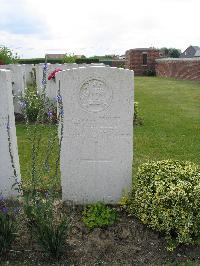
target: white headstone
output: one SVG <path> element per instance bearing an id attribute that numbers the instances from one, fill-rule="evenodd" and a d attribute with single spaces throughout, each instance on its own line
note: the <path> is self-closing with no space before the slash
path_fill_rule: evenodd
<path id="1" fill-rule="evenodd" d="M 38 92 L 40 93 L 42 92 L 43 84 L 42 86 L 43 73 L 44 63 L 40 63 L 40 64 L 35 65 L 36 75 L 36 84 Z"/>
<path id="2" fill-rule="evenodd" d="M 16 187 L 12 188 L 16 181 L 20 181 L 20 171 L 18 153 L 16 136 L 16 132 L 14 114 L 13 101 L 11 79 L 11 74 L 9 70 L 0 70 L 0 95 L 1 93 L 0 102 L 0 194 L 6 197 L 10 197 L 15 196 L 19 193 L 15 190 Z"/>
<path id="3" fill-rule="evenodd" d="M 72 201 L 76 203 L 90 203 L 100 201 L 113 204 L 118 202 L 124 191 L 130 190 L 132 182 L 133 137 L 133 106 L 134 76 L 133 71 L 115 68 L 99 67 L 85 67 L 63 71 L 59 73 L 60 92 L 62 97 L 64 111 L 63 136 L 61 151 L 62 198 L 66 201 Z"/>
<path id="4" fill-rule="evenodd" d="M 35 68 L 34 64 L 23 64 L 23 65 L 25 69 L 25 82 L 26 86 L 29 85 L 33 85 L 35 81 L 34 78 L 34 72 Z"/>
<path id="5" fill-rule="evenodd" d="M 51 64 L 47 63 L 46 80 L 46 92 L 45 90 L 46 95 L 50 100 L 54 101 L 57 95 L 57 87 L 56 83 L 54 79 L 48 80 L 48 76 L 56 69 L 59 68 L 64 69 L 68 67 L 63 64 Z M 43 83 L 42 85 L 43 75 L 44 63 L 40 63 L 35 66 L 36 72 L 36 81 L 37 89 L 39 93 L 42 93 L 43 89 Z"/>
<path id="6" fill-rule="evenodd" d="M 59 68 L 59 69 L 64 70 L 81 67 L 85 66 L 86 67 L 96 66 L 100 66 L 104 65 L 100 63 L 92 64 L 83 64 L 69 63 L 65 63 L 63 64 L 47 64 L 47 77 L 46 91 L 46 95 L 49 99 L 55 103 L 55 100 L 57 96 L 58 91 L 58 87 L 57 80 L 55 79 L 48 80 L 48 76 L 55 70 Z M 39 93 L 43 92 L 42 91 L 43 86 L 42 88 L 43 70 L 44 64 L 40 64 L 36 65 L 36 82 Z"/>
<path id="7" fill-rule="evenodd" d="M 13 99 L 14 105 L 14 109 L 15 113 L 22 113 L 20 105 L 20 101 L 19 98 L 24 91 L 26 86 L 25 75 L 25 68 L 23 65 L 11 64 L 7 64 L 9 65 L 4 65 L 5 69 L 10 70 L 11 70 L 11 76 L 12 88 L 12 92 L 14 97 Z"/>

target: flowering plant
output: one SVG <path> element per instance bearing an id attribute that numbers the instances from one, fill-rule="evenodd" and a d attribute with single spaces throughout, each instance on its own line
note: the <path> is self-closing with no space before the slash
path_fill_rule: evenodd
<path id="1" fill-rule="evenodd" d="M 58 210 L 55 205 L 58 200 L 58 195 L 55 191 L 55 181 L 58 177 L 59 173 L 59 165 L 61 144 L 63 132 L 63 111 L 62 98 L 60 94 L 60 87 L 56 100 L 58 103 L 58 115 L 56 115 L 56 122 L 60 123 L 61 136 L 59 141 L 59 145 L 56 158 L 51 158 L 56 141 L 58 141 L 57 136 L 57 130 L 51 130 L 54 119 L 55 110 L 52 107 L 46 94 L 47 76 L 47 65 L 46 62 L 43 68 L 42 91 L 38 97 L 36 103 L 40 103 L 36 106 L 38 107 L 32 131 L 32 125 L 30 126 L 30 120 L 27 114 L 27 107 L 31 106 L 32 101 L 29 101 L 30 105 L 25 104 L 24 107 L 27 129 L 32 144 L 31 151 L 31 172 L 30 189 L 28 193 L 24 193 L 24 211 L 28 227 L 32 235 L 41 247 L 45 251 L 54 258 L 59 258 L 62 254 L 64 249 L 69 227 L 69 222 L 66 216 L 62 215 Z M 48 141 L 45 152 L 44 161 L 39 156 L 41 152 L 42 138 L 42 130 L 48 130 Z M 40 191 L 41 182 L 43 182 L 47 179 L 49 181 L 47 190 L 44 196 L 44 190 Z M 55 74 L 59 71 L 58 69 L 52 73 L 51 78 L 55 77 Z M 36 92 L 35 90 L 33 94 L 35 96 Z"/>
<path id="2" fill-rule="evenodd" d="M 0 195 L 0 255 L 4 254 L 10 249 L 11 245 L 14 240 L 16 236 L 17 228 L 16 215 L 18 214 L 19 210 L 19 208 L 9 207 L 6 202 L 2 195 L 1 197 Z"/>
<path id="3" fill-rule="evenodd" d="M 40 110 L 44 108 L 44 103 L 42 98 L 37 91 L 36 87 L 32 86 L 26 88 L 23 94 L 20 98 L 20 106 L 23 113 L 28 122 L 35 122 L 40 114 Z"/>
<path id="4" fill-rule="evenodd" d="M 56 73 L 60 72 L 61 71 L 63 70 L 59 68 L 56 68 L 54 71 L 49 74 L 48 79 L 48 80 L 55 79 Z"/>
<path id="5" fill-rule="evenodd" d="M 45 193 L 45 197 L 41 192 L 36 192 L 35 196 L 30 198 L 25 202 L 24 206 L 24 210 L 27 219 L 27 223 L 32 235 L 40 246 L 45 251 L 54 258 L 58 259 L 62 255 L 64 250 L 65 244 L 69 229 L 69 221 L 66 216 L 62 214 L 54 199 L 55 195 L 54 196 L 50 190 L 49 192 Z"/>

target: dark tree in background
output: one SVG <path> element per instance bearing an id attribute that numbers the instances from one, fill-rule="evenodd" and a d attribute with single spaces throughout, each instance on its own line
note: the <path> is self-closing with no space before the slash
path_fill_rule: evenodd
<path id="1" fill-rule="evenodd" d="M 172 48 L 168 48 L 164 47 L 159 50 L 163 53 L 164 57 L 179 58 L 180 54 L 181 54 L 181 50 L 180 49 Z"/>

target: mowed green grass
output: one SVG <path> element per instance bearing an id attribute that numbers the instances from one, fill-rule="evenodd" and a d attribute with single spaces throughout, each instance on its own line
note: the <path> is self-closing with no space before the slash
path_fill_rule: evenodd
<path id="1" fill-rule="evenodd" d="M 139 109 L 143 122 L 143 126 L 134 126 L 134 151 L 133 176 L 137 171 L 137 169 L 140 164 L 149 160 L 175 159 L 180 160 L 188 160 L 200 165 L 200 83 L 188 81 L 182 81 L 153 77 L 135 77 L 135 101 L 139 102 Z M 28 139 L 26 129 L 24 125 L 17 125 L 17 132 L 19 153 L 22 177 L 25 187 L 29 186 L 30 182 L 31 156 L 31 143 Z M 42 140 L 40 144 L 40 152 L 38 156 L 38 164 L 42 169 L 43 159 L 46 155 L 48 139 L 48 134 L 54 134 L 57 130 L 56 126 L 49 126 L 38 126 L 38 130 L 42 132 Z M 41 176 L 41 188 L 48 187 L 49 183 L 54 182 L 57 189 L 60 188 L 60 178 L 53 178 L 53 180 L 44 172 Z M 54 143 L 54 148 L 50 160 L 52 167 L 52 176 L 55 166 L 55 162 L 58 152 L 58 140 L 56 139 Z"/>
<path id="2" fill-rule="evenodd" d="M 143 120 L 143 125 L 134 128 L 134 162 L 133 167 L 135 173 L 140 164 L 149 160 L 160 160 L 170 158 L 180 160 L 188 160 L 198 164 L 200 164 L 200 83 L 188 81 L 181 81 L 169 79 L 153 77 L 140 77 L 135 79 L 135 101 L 138 101 L 141 115 Z"/>
<path id="3" fill-rule="evenodd" d="M 35 126 L 30 124 L 27 128 L 25 124 L 18 124 L 16 127 L 17 131 L 18 149 L 19 153 L 20 167 L 23 184 L 23 189 L 28 189 L 32 187 L 33 180 L 32 178 L 33 160 L 33 156 L 32 151 L 34 143 L 38 146 L 34 154 L 36 154 L 35 165 L 35 175 L 34 182 L 38 189 L 44 190 L 49 188 L 53 186 L 55 190 L 60 190 L 61 187 L 60 182 L 60 169 L 58 160 L 59 156 L 59 150 L 58 139 L 57 135 L 58 130 L 56 125 L 37 125 L 35 134 Z M 34 136 L 36 137 L 34 141 Z M 58 173 L 55 171 L 58 170 Z"/>

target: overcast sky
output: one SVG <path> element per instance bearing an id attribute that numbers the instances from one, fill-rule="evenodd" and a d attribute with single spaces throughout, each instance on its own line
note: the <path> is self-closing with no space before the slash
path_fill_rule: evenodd
<path id="1" fill-rule="evenodd" d="M 200 46 L 200 17 L 199 13 L 200 9 L 200 0 L 54 0 L 0 0 L 0 45 L 4 45 L 10 48 L 24 58 L 39 57 L 44 57 L 44 53 L 66 53 L 83 54 L 87 56 L 110 54 L 124 54 L 126 50 L 139 47 L 175 47 L 184 50 L 190 45 L 196 45 Z"/>

